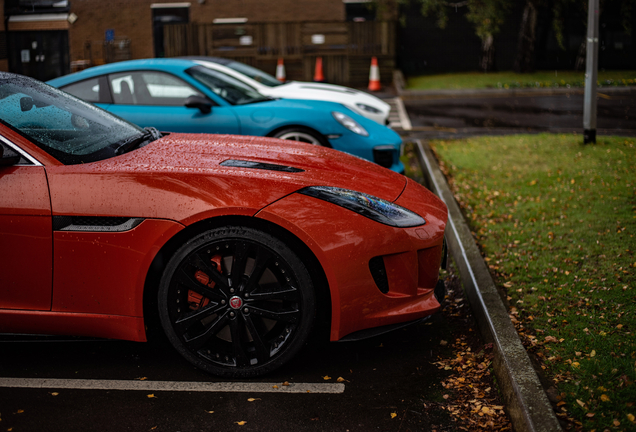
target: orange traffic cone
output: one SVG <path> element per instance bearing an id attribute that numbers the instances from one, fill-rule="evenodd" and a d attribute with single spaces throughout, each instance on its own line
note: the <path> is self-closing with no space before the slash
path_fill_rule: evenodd
<path id="1" fill-rule="evenodd" d="M 377 59 L 376 57 L 372 57 L 369 77 L 369 81 L 368 90 L 371 91 L 378 91 L 381 89 L 379 69 Z"/>
<path id="2" fill-rule="evenodd" d="M 316 60 L 315 68 L 315 72 L 313 80 L 315 82 L 323 82 L 325 81 L 323 73 L 322 61 L 322 57 L 317 57 Z"/>
<path id="3" fill-rule="evenodd" d="M 276 71 L 276 79 L 277 79 L 282 82 L 286 81 L 285 67 L 284 65 L 283 58 L 279 58 L 278 61 Z"/>

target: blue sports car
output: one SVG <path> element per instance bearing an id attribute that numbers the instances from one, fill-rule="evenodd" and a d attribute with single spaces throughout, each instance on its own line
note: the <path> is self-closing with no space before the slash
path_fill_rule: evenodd
<path id="1" fill-rule="evenodd" d="M 398 172 L 404 172 L 404 167 L 399 158 L 403 140 L 390 129 L 364 117 L 337 103 L 323 101 L 275 99 L 262 95 L 249 86 L 225 73 L 207 68 L 191 60 L 179 59 L 149 59 L 119 62 L 92 68 L 52 80 L 48 83 L 107 110 L 142 127 L 153 126 L 163 131 L 178 132 L 234 134 L 276 137 L 331 147 L 377 163 Z"/>

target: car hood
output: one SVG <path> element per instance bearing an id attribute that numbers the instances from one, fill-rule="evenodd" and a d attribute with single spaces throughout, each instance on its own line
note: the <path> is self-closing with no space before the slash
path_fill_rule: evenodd
<path id="1" fill-rule="evenodd" d="M 218 214 L 236 214 L 253 215 L 266 206 L 306 186 L 332 186 L 361 191 L 393 202 L 398 199 L 406 187 L 406 177 L 367 161 L 332 149 L 273 138 L 246 136 L 173 133 L 134 151 L 102 161 L 47 169 L 54 213 L 68 215 L 87 214 L 109 216 L 134 216 L 172 219 L 187 224 Z"/>
<path id="2" fill-rule="evenodd" d="M 362 103 L 377 108 L 385 114 L 389 113 L 390 108 L 389 104 L 374 96 L 364 92 L 341 86 L 330 84 L 292 81 L 279 86 L 269 88 L 261 91 L 271 96 L 300 98 L 307 99 L 328 100 L 352 106 L 358 103 Z"/>
<path id="3" fill-rule="evenodd" d="M 405 177 L 360 158 L 324 147 L 271 138 L 248 136 L 197 134 L 178 134 L 174 133 L 154 142 L 147 146 L 128 154 L 128 159 L 116 163 L 137 164 L 141 170 L 150 165 L 165 172 L 198 172 L 205 175 L 257 177 L 263 179 L 271 178 L 290 184 L 293 189 L 314 185 L 324 185 L 355 189 L 391 201 L 398 198 L 405 186 Z M 253 168 L 245 166 L 242 162 L 257 163 L 264 164 Z"/>

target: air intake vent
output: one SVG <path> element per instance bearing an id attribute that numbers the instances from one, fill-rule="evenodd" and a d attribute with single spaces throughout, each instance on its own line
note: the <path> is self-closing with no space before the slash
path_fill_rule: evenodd
<path id="1" fill-rule="evenodd" d="M 369 262 L 369 267 L 373 278 L 378 288 L 381 292 L 385 294 L 389 292 L 389 287 L 388 280 L 383 258 L 380 256 L 372 258 Z"/>
<path id="2" fill-rule="evenodd" d="M 286 166 L 266 163 L 253 161 L 237 160 L 226 160 L 219 165 L 229 167 L 246 168 L 266 170 L 282 172 L 287 172 L 291 173 L 304 172 L 304 170 L 297 168 Z"/>
<path id="3" fill-rule="evenodd" d="M 380 147 L 375 147 L 373 150 L 373 154 L 374 162 L 383 167 L 389 168 L 393 165 L 394 161 L 394 157 L 395 149 L 391 146 L 384 146 Z"/>

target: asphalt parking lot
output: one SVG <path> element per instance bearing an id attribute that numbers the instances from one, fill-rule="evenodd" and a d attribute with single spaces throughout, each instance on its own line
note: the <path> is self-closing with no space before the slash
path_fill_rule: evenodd
<path id="1" fill-rule="evenodd" d="M 453 431 L 457 425 L 447 410 L 443 382 L 451 372 L 434 363 L 455 356 L 448 342 L 467 334 L 464 345 L 475 352 L 483 348 L 461 295 L 457 278 L 448 277 L 454 304 L 461 305 L 433 316 L 429 321 L 364 341 L 343 343 L 321 343 L 315 340 L 281 370 L 227 390 L 232 381 L 219 379 L 192 368 L 164 342 L 140 343 L 72 338 L 31 338 L 4 336 L 0 342 L 0 430 L 23 431 L 101 431 L 105 430 L 158 431 L 268 431 L 287 430 L 310 431 Z M 163 390 L 178 384 L 179 390 Z M 7 385 L 26 385 L 18 389 Z"/>

